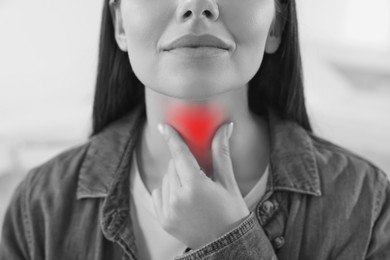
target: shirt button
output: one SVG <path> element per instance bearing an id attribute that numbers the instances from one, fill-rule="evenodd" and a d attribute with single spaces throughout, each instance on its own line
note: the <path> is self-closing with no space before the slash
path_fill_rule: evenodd
<path id="1" fill-rule="evenodd" d="M 278 249 L 279 249 L 284 246 L 285 242 L 285 240 L 283 236 L 282 236 L 275 238 L 273 242 L 275 248 Z"/>
<path id="2" fill-rule="evenodd" d="M 262 206 L 262 213 L 266 215 L 272 215 L 272 214 L 274 210 L 274 206 L 272 202 L 267 200 L 267 201 L 264 202 Z"/>

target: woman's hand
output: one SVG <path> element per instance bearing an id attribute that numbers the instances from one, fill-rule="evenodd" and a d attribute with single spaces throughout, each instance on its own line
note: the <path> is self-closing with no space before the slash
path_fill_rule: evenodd
<path id="1" fill-rule="evenodd" d="M 206 176 L 201 170 L 195 158 L 177 132 L 170 125 L 163 125 L 160 130 L 169 147 L 172 157 L 167 172 L 164 177 L 161 188 L 153 190 L 152 195 L 155 212 L 163 228 L 169 233 L 194 250 L 212 241 L 237 226 L 250 213 L 242 197 L 235 179 L 230 154 L 229 141 L 233 128 L 233 123 L 220 126 L 212 141 L 213 173 L 215 181 Z"/>

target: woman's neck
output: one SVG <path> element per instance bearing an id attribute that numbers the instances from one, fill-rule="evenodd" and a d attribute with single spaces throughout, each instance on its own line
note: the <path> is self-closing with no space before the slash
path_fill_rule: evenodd
<path id="1" fill-rule="evenodd" d="M 247 87 L 243 87 L 209 99 L 197 102 L 169 97 L 156 92 L 149 88 L 145 88 L 146 115 L 147 119 L 138 150 L 141 176 L 145 182 L 159 182 L 164 174 L 171 156 L 165 142 L 157 129 L 158 123 L 169 123 L 180 133 L 202 168 L 208 173 L 212 170 L 211 161 L 211 141 L 218 127 L 227 122 L 234 122 L 234 130 L 230 142 L 230 151 L 237 182 L 252 181 L 256 178 L 260 177 L 268 162 L 269 148 L 268 128 L 265 121 L 250 112 L 247 100 Z"/>

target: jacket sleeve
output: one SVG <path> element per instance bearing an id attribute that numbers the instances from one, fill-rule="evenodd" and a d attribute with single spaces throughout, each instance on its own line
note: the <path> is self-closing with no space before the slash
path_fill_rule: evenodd
<path id="1" fill-rule="evenodd" d="M 24 179 L 18 186 L 14 192 L 13 196 L 6 212 L 4 220 L 3 225 L 0 242 L 0 260 L 7 260 L 11 259 L 16 260 L 21 260 L 30 259 L 29 254 L 29 230 L 30 224 L 27 218 L 26 211 L 26 204 L 27 200 L 26 195 L 26 179 Z"/>
<path id="2" fill-rule="evenodd" d="M 175 258 L 175 260 L 233 260 L 239 259 L 242 260 L 276 260 L 277 258 L 273 248 L 268 238 L 264 232 L 253 212 L 241 223 L 241 224 L 232 230 L 213 241 L 196 250 L 192 250 L 181 256 Z"/>
<path id="3" fill-rule="evenodd" d="M 378 189 L 377 188 L 378 194 L 376 201 L 376 206 L 377 210 L 375 211 L 377 216 L 375 222 L 373 226 L 370 244 L 366 256 L 366 260 L 371 260 L 390 259 L 390 184 L 385 175 L 386 174 L 382 174 L 382 181 L 381 179 L 382 187 Z"/>

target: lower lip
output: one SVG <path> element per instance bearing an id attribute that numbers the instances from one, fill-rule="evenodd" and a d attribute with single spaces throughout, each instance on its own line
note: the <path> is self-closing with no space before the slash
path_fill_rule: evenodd
<path id="1" fill-rule="evenodd" d="M 198 48 L 182 47 L 184 48 L 179 48 L 173 49 L 167 52 L 172 54 L 190 58 L 214 58 L 228 54 L 228 50 L 219 48 L 211 47 L 196 47 Z"/>

